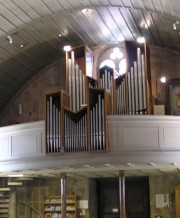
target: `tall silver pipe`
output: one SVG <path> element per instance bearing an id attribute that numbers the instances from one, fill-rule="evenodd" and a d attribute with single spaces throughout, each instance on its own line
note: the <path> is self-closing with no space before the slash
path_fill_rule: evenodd
<path id="1" fill-rule="evenodd" d="M 50 123 L 49 118 L 49 101 L 47 101 L 46 106 L 46 135 L 47 139 L 46 137 L 47 142 L 47 146 L 46 150 L 47 148 L 47 153 L 49 153 L 50 139 L 50 135 L 49 130 L 50 128 L 49 127 Z"/>
<path id="2" fill-rule="evenodd" d="M 83 104 L 87 103 L 85 101 L 85 77 L 84 73 L 82 78 L 83 78 L 82 82 L 83 80 L 83 85 L 82 83 L 83 87 L 82 85 L 83 89 L 82 87 L 83 93 L 82 92 L 83 96 Z"/>
<path id="3" fill-rule="evenodd" d="M 104 104 L 104 100 L 102 97 L 102 150 L 106 149 L 105 148 L 105 117 Z"/>
<path id="4" fill-rule="evenodd" d="M 80 95 L 80 107 L 83 103 L 83 77 L 82 72 L 83 71 L 79 70 L 79 81 Z"/>
<path id="5" fill-rule="evenodd" d="M 59 125 L 58 138 L 59 144 L 58 142 L 58 147 L 60 150 L 61 146 L 61 111 L 60 110 L 58 111 L 59 117 Z"/>
<path id="6" fill-rule="evenodd" d="M 98 124 L 99 130 L 99 145 L 101 151 L 102 149 L 102 127 L 101 118 L 102 114 L 100 113 L 102 113 L 101 108 L 101 96 L 99 93 L 98 98 L 98 104 L 99 108 L 98 106 L 99 118 L 99 126 Z"/>
<path id="7" fill-rule="evenodd" d="M 71 59 L 68 59 L 68 67 L 69 81 L 69 89 L 70 103 L 70 109 L 72 109 L 72 74 L 71 69 L 72 71 L 72 65 L 71 67 L 72 64 Z"/>
<path id="8" fill-rule="evenodd" d="M 85 128 L 84 127 L 85 131 L 85 151 L 89 150 L 88 149 L 88 147 L 87 147 L 88 145 L 87 141 L 88 143 L 87 136 L 87 115 L 85 114 L 84 124 Z"/>
<path id="9" fill-rule="evenodd" d="M 72 107 L 73 111 L 76 111 L 76 104 L 75 106 L 76 102 L 76 98 L 75 100 L 76 95 L 75 86 L 75 58 L 74 51 L 71 51 L 71 63 L 72 61 L 71 68 L 71 72 L 72 78 L 71 76 L 72 80 L 72 99 L 73 103 L 72 101 Z"/>
<path id="10" fill-rule="evenodd" d="M 134 83 L 134 74 L 133 67 L 131 67 L 131 87 L 132 93 L 131 91 L 132 97 L 132 113 L 135 114 L 135 96 Z"/>
<path id="11" fill-rule="evenodd" d="M 132 114 L 132 95 L 131 82 L 130 72 L 127 73 L 128 83 L 128 93 L 129 107 L 129 113 Z"/>
<path id="12" fill-rule="evenodd" d="M 139 105 L 138 90 L 138 82 L 137 67 L 137 63 L 138 62 L 134 61 L 134 77 L 135 91 L 135 106 L 136 108 L 135 110 L 136 114 L 138 110 L 139 112 Z"/>
<path id="13" fill-rule="evenodd" d="M 53 137 L 52 139 L 53 127 L 53 122 L 52 124 L 53 118 L 53 109 L 52 100 L 52 96 L 50 96 L 50 118 L 49 116 L 50 122 L 50 127 L 49 131 L 50 135 L 50 152 L 52 152 L 52 143 Z"/>
<path id="14" fill-rule="evenodd" d="M 99 148 L 98 141 L 99 139 L 98 129 L 99 131 L 98 127 L 99 129 L 98 122 L 98 106 L 96 102 L 95 106 L 95 110 L 96 114 L 95 112 L 96 122 L 96 143 L 97 151 Z"/>
<path id="15" fill-rule="evenodd" d="M 147 100 L 146 97 L 147 99 L 146 92 L 146 85 L 145 78 L 146 80 L 145 75 L 145 66 L 144 57 L 143 53 L 141 57 L 142 61 L 142 74 L 143 88 L 143 105 L 144 109 L 147 109 Z"/>
<path id="16" fill-rule="evenodd" d="M 56 122 L 56 115 L 55 110 L 56 112 L 55 105 L 54 103 L 53 105 L 53 152 L 55 152 L 55 148 L 56 136 L 56 128 L 55 130 L 56 126 L 56 124 L 55 126 Z"/>
<path id="17" fill-rule="evenodd" d="M 138 83 L 139 93 L 138 91 L 139 95 L 139 108 L 141 112 L 143 108 L 143 104 L 142 89 L 142 73 L 141 58 L 141 52 L 140 48 L 137 48 L 137 58 L 138 74 Z"/>
<path id="18" fill-rule="evenodd" d="M 58 139 L 59 125 L 59 121 L 58 123 L 59 119 L 59 116 L 58 109 L 56 106 L 56 152 L 58 152 L 58 146 L 59 142 Z"/>
<path id="19" fill-rule="evenodd" d="M 80 90 L 79 85 L 79 67 L 76 63 L 76 83 L 75 81 L 76 85 L 76 109 L 79 110 L 80 109 L 80 105 L 79 92 L 79 88 Z"/>
<path id="20" fill-rule="evenodd" d="M 96 114 L 95 116 L 95 107 L 93 107 L 93 143 L 94 147 L 93 145 L 95 151 L 96 149 L 96 140 L 95 135 L 96 130 L 95 126 L 96 128 L 95 118 Z"/>

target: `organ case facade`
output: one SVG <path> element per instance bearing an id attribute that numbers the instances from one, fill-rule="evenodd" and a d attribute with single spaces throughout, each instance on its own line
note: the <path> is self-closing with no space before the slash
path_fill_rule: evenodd
<path id="1" fill-rule="evenodd" d="M 141 46 L 128 42 L 126 46 L 127 72 L 121 76 L 114 80 L 114 71 L 112 68 L 105 66 L 99 70 L 98 79 L 92 78 L 93 61 L 93 57 L 92 53 L 88 47 L 83 45 L 72 49 L 72 50 L 66 53 L 66 91 L 60 90 L 57 92 L 47 93 L 46 98 L 46 153 L 51 154 L 56 154 L 66 152 L 100 152 L 108 150 L 108 135 L 106 118 L 108 114 L 150 114 L 150 95 L 148 73 L 148 62 L 147 49 L 146 45 Z"/>

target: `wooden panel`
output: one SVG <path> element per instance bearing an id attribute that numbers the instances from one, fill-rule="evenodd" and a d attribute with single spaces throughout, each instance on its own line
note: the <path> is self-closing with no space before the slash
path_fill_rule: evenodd
<path id="1" fill-rule="evenodd" d="M 44 0 L 43 1 L 47 6 L 47 8 L 48 6 L 50 10 L 54 13 L 58 12 L 58 11 L 63 9 L 63 8 L 58 1 Z"/>
<path id="2" fill-rule="evenodd" d="M 13 135 L 12 138 L 12 156 L 21 156 L 25 154 L 35 154 L 37 152 L 36 137 L 36 133 L 24 133 L 26 134 Z"/>
<path id="3" fill-rule="evenodd" d="M 103 37 L 98 33 L 96 28 L 95 28 L 91 22 L 90 23 L 86 16 L 86 13 L 83 13 L 85 14 L 78 12 L 80 11 L 76 11 L 72 13 L 74 17 L 76 17 L 77 22 L 79 23 L 88 34 L 94 42 L 95 43 L 102 43 Z"/>
<path id="4" fill-rule="evenodd" d="M 126 149 L 131 148 L 132 150 L 135 149 L 151 149 L 158 148 L 158 128 L 153 127 L 141 126 L 137 125 L 139 126 L 134 125 L 133 127 L 123 128 L 124 144 L 124 149 Z"/>
<path id="5" fill-rule="evenodd" d="M 111 15 L 115 21 L 122 33 L 126 41 L 127 40 L 132 40 L 134 39 L 132 34 L 126 23 L 126 19 L 122 16 L 121 11 L 120 12 L 119 8 L 114 7 L 114 8 L 112 7 L 110 7 L 108 8 L 110 13 L 111 13 Z"/>
<path id="6" fill-rule="evenodd" d="M 0 151 L 1 149 L 0 155 L 0 159 L 4 159 L 5 158 L 10 157 L 11 153 L 11 144 L 10 146 L 11 138 L 8 136 L 3 136 L 5 137 L 0 137 Z"/>
<path id="7" fill-rule="evenodd" d="M 15 19 L 19 18 L 24 24 L 28 24 L 27 23 L 32 21 L 32 20 L 24 11 L 20 9 L 16 3 L 11 0 L 1 0 L 1 4 L 2 4 L 10 10 L 11 14 L 14 14 L 17 18 Z"/>
<path id="8" fill-rule="evenodd" d="M 15 1 L 17 6 L 23 11 L 31 18 L 34 20 L 38 18 L 40 18 L 40 16 L 37 11 L 32 8 L 26 1 L 22 0 L 17 0 Z"/>
<path id="9" fill-rule="evenodd" d="M 104 21 L 103 20 L 97 10 L 94 9 L 93 12 L 93 17 L 92 15 L 87 13 L 86 16 L 88 16 L 88 18 L 90 21 L 95 27 L 95 29 L 96 27 L 98 32 L 99 30 L 99 32 L 107 42 L 112 42 L 110 43 L 117 42 L 115 38 L 112 34 L 111 32 Z"/>
<path id="10" fill-rule="evenodd" d="M 180 145 L 180 127 L 172 127 L 174 126 L 170 127 L 171 126 L 167 127 L 164 127 L 163 130 L 163 138 L 164 144 L 163 142 L 163 147 L 168 147 L 172 149 L 174 147 L 179 147 Z"/>
<path id="11" fill-rule="evenodd" d="M 111 15 L 107 9 L 108 8 L 98 8 L 97 10 L 104 22 L 106 24 L 110 31 L 111 31 L 113 37 L 114 36 L 116 38 L 117 42 L 122 42 L 124 39 L 124 35 L 123 37 L 122 33 L 115 22 Z M 118 17 L 115 18 L 118 20 Z"/>

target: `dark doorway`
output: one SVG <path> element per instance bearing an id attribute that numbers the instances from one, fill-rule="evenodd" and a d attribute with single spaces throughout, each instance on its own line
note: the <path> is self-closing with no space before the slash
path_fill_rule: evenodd
<path id="1" fill-rule="evenodd" d="M 129 177 L 125 179 L 126 195 L 126 218 L 150 218 L 149 194 L 149 181 L 148 177 Z M 120 217 L 119 204 L 119 179 L 117 178 L 105 178 L 103 179 L 98 179 L 97 182 L 97 188 L 98 210 L 98 218 L 118 218 Z"/>

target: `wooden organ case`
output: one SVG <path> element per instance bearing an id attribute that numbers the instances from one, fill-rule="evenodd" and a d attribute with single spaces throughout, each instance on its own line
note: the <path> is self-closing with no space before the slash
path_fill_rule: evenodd
<path id="1" fill-rule="evenodd" d="M 91 51 L 88 47 L 84 45 L 77 47 L 66 53 L 66 91 L 60 90 L 46 94 L 46 147 L 46 154 L 58 154 L 66 152 L 103 152 L 108 151 L 107 117 L 107 115 L 118 114 L 149 114 L 151 109 L 150 103 L 150 80 L 148 77 L 149 72 L 147 67 L 149 58 L 146 45 L 140 46 L 135 45 L 135 43 L 127 42 L 126 45 L 127 73 L 114 80 L 114 71 L 112 68 L 105 66 L 99 70 L 97 79 L 92 77 L 93 61 L 93 56 Z"/>

